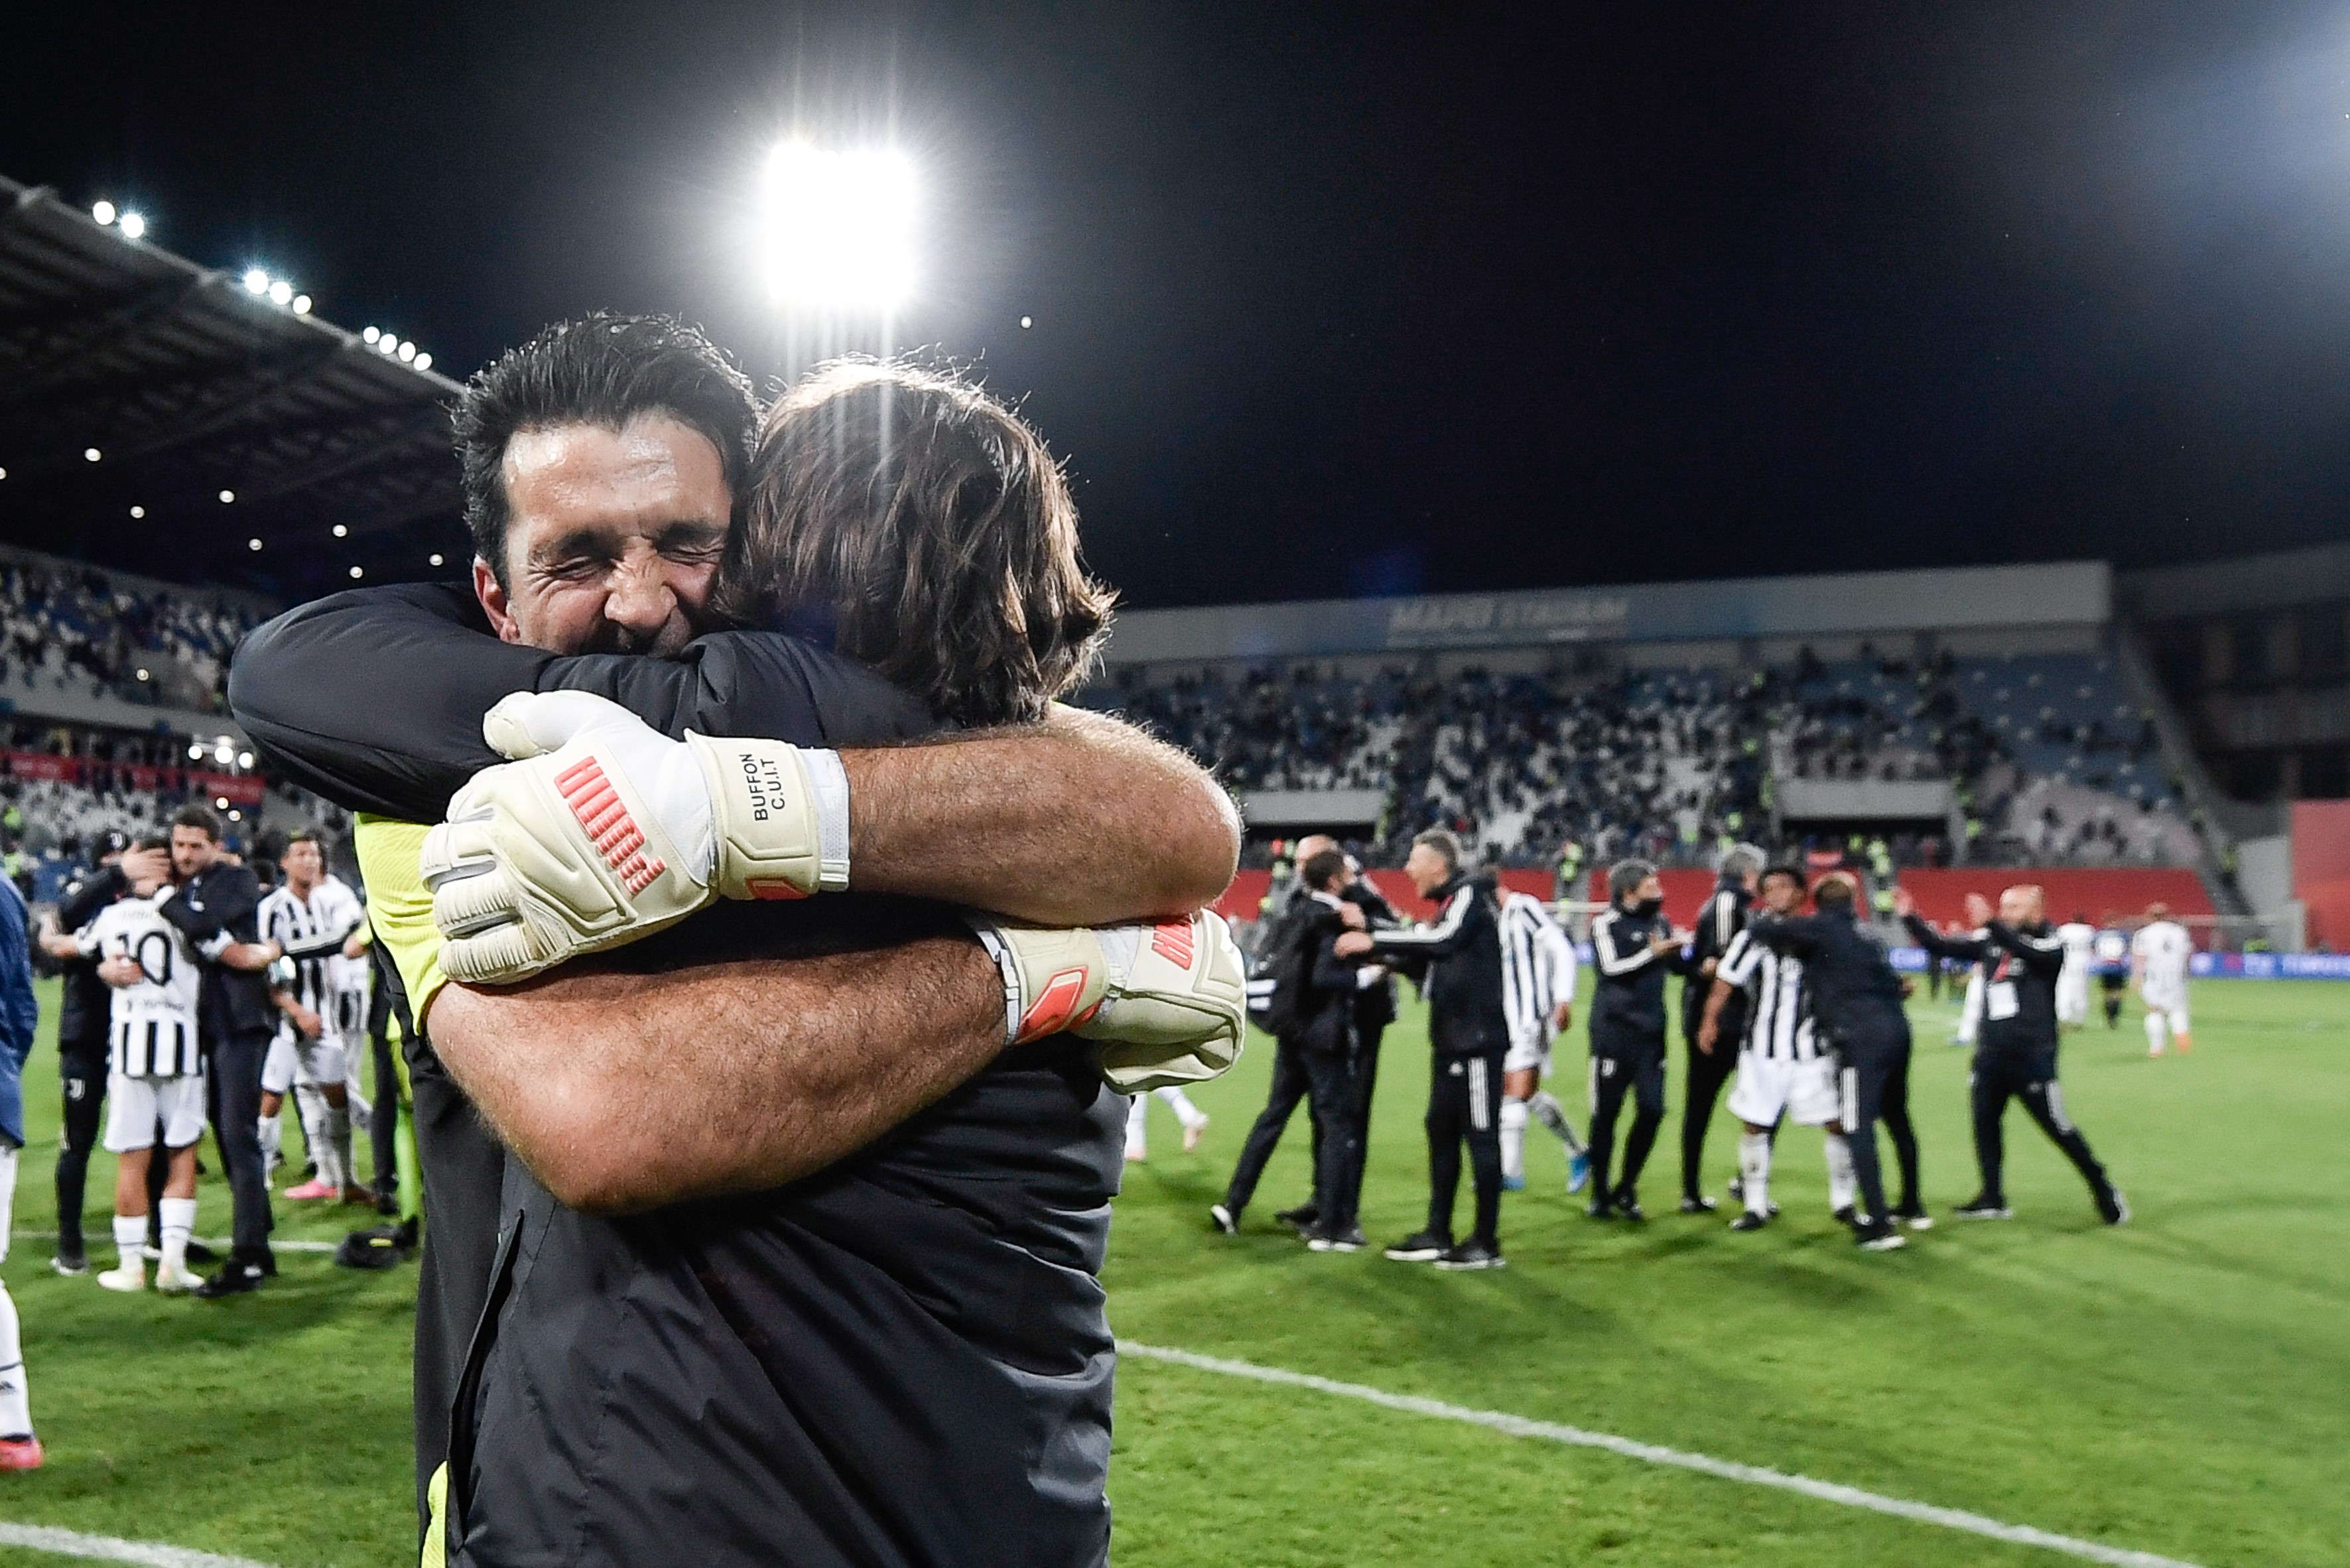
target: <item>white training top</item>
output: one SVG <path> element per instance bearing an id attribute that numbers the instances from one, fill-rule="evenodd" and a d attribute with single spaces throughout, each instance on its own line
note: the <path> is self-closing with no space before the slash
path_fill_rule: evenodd
<path id="1" fill-rule="evenodd" d="M 329 874 L 312 888 L 307 899 L 295 894 L 290 885 L 278 887 L 261 900 L 258 912 L 260 940 L 278 941 L 295 965 L 296 980 L 290 989 L 298 1003 L 319 1014 L 325 1028 L 340 1028 L 336 965 L 342 962 L 340 948 L 365 919 L 364 909 L 348 885 Z M 280 1033 L 291 1035 L 291 1020 L 281 1020 Z"/>
<path id="2" fill-rule="evenodd" d="M 1513 892 L 1504 898 L 1500 918 L 1505 1008 L 1513 1045 L 1522 1051 L 1540 1051 L 1548 1044 L 1556 1005 L 1574 1001 L 1578 962 L 1573 943 L 1544 906 L 1531 895 Z"/>
<path id="3" fill-rule="evenodd" d="M 2159 994 L 2171 994 L 2184 990 L 2193 942 L 2183 926 L 2163 919 L 2140 929 L 2132 940 L 2132 951 L 2146 991 Z"/>
<path id="4" fill-rule="evenodd" d="M 134 985 L 111 989 L 110 1015 L 111 1070 L 134 1077 L 176 1077 L 202 1072 L 198 1019 L 203 971 L 184 936 L 160 914 L 155 899 L 125 898 L 103 909 L 76 938 L 82 955 L 94 961 L 127 956 L 138 962 L 145 979 Z"/>

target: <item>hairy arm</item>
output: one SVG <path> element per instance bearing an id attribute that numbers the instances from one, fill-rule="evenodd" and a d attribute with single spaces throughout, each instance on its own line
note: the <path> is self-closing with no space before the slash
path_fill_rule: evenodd
<path id="1" fill-rule="evenodd" d="M 573 969 L 523 987 L 494 991 L 446 985 L 431 999 L 425 1023 L 440 1057 L 504 1140 L 561 1202 L 588 1212 L 629 1212 L 683 1199 L 764 1189 L 806 1176 L 851 1153 L 948 1093 L 993 1060 L 1004 1045 L 1004 992 L 995 964 L 971 940 L 939 936 L 878 950 L 786 960 L 735 960 L 651 975 Z"/>
<path id="2" fill-rule="evenodd" d="M 1058 706 L 1044 724 L 960 737 L 950 742 L 842 753 L 850 787 L 851 883 L 858 890 L 910 895 L 987 909 L 1046 926 L 1072 927 L 1184 914 L 1212 902 L 1232 878 L 1240 841 L 1240 822 L 1229 795 L 1191 759 L 1119 721 Z"/>

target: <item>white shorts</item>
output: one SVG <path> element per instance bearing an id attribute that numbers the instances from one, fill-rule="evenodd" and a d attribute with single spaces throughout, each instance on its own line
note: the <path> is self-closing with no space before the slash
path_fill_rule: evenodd
<path id="1" fill-rule="evenodd" d="M 1798 1125 L 1823 1126 L 1837 1120 L 1840 1109 L 1834 1059 L 1825 1054 L 1804 1061 L 1767 1058 L 1742 1052 L 1734 1085 L 1727 1101 L 1730 1114 L 1750 1126 L 1771 1127 L 1783 1117 Z"/>
<path id="2" fill-rule="evenodd" d="M 1553 1069 L 1551 1047 L 1546 1034 L 1539 1043 L 1522 1043 L 1514 1038 L 1504 1057 L 1502 1067 L 1504 1074 L 1539 1068 L 1541 1076 L 1546 1078 L 1552 1075 Z"/>
<path id="3" fill-rule="evenodd" d="M 2055 1011 L 2059 1023 L 2076 1024 L 2086 1023 L 2089 1008 L 2089 987 L 2087 974 L 2075 971 L 2067 971 L 2061 974 L 2055 991 Z"/>
<path id="4" fill-rule="evenodd" d="M 2188 998 L 2183 992 L 2155 992 L 2143 996 L 2147 1012 L 2164 1014 L 2171 1031 L 2176 1033 L 2190 1033 Z"/>
<path id="5" fill-rule="evenodd" d="M 163 1125 L 162 1141 L 167 1148 L 176 1149 L 192 1146 L 201 1138 L 205 1121 L 204 1079 L 201 1074 L 170 1078 L 133 1077 L 116 1073 L 109 1075 L 108 1118 L 103 1147 L 118 1154 L 153 1147 L 159 1119 Z"/>
<path id="6" fill-rule="evenodd" d="M 345 1082 L 350 1057 L 339 1034 L 330 1030 L 316 1039 L 298 1038 L 283 1032 L 274 1039 L 265 1063 L 261 1086 L 265 1093 L 283 1096 L 295 1086 L 316 1087 Z"/>

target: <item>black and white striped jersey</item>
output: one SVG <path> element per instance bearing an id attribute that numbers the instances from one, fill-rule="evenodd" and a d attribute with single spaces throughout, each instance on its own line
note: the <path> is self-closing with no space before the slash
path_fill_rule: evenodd
<path id="1" fill-rule="evenodd" d="M 1742 1050 L 1770 1060 L 1810 1061 L 1818 1054 L 1811 1010 L 1811 999 L 1801 958 L 1779 952 L 1742 929 L 1732 939 L 1717 969 L 1715 977 L 1746 992 L 1750 1002 Z"/>
<path id="2" fill-rule="evenodd" d="M 363 907 L 348 885 L 330 874 L 312 888 L 307 899 L 296 894 L 290 886 L 280 886 L 262 899 L 257 917 L 260 939 L 278 942 L 296 967 L 296 982 L 287 989 L 301 1005 L 317 1013 L 327 1028 L 336 1029 L 348 1008 L 339 1004 L 338 981 L 360 966 L 341 961 L 341 948 L 365 919 Z M 364 1021 L 364 997 L 358 1007 L 358 1016 Z M 291 1029 L 289 1020 L 280 1029 Z"/>
<path id="3" fill-rule="evenodd" d="M 186 940 L 159 911 L 153 899 L 125 898 L 103 909 L 76 938 L 83 956 L 96 961 L 127 956 L 138 963 L 144 978 L 134 985 L 112 988 L 109 1007 L 110 1066 L 127 1076 L 168 1078 L 192 1075 L 203 1071 L 198 1023 L 203 970 Z"/>
<path id="4" fill-rule="evenodd" d="M 1556 1006 L 1574 1000 L 1578 961 L 1572 942 L 1544 904 L 1526 893 L 1511 893 L 1503 900 L 1501 931 L 1505 1012 L 1513 1047 L 1538 1050 L 1548 1044 Z"/>

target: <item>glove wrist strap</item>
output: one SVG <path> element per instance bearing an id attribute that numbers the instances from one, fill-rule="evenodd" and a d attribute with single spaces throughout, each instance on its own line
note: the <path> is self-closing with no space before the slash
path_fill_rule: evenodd
<path id="1" fill-rule="evenodd" d="M 818 833 L 819 891 L 829 892 L 846 891 L 849 881 L 849 785 L 839 753 L 830 749 L 800 749 L 799 755 L 814 795 Z"/>
<path id="2" fill-rule="evenodd" d="M 710 881 L 722 896 L 732 898 L 794 898 L 845 890 L 849 877 L 848 784 L 838 753 L 762 740 L 707 737 L 689 732 L 709 788 L 716 846 Z"/>
<path id="3" fill-rule="evenodd" d="M 1004 1043 L 1007 1047 L 1018 1042 L 1021 1017 L 1024 1012 L 1022 970 L 1009 942 L 1000 931 L 979 917 L 966 915 L 966 919 L 983 950 L 997 967 L 1004 994 Z"/>

